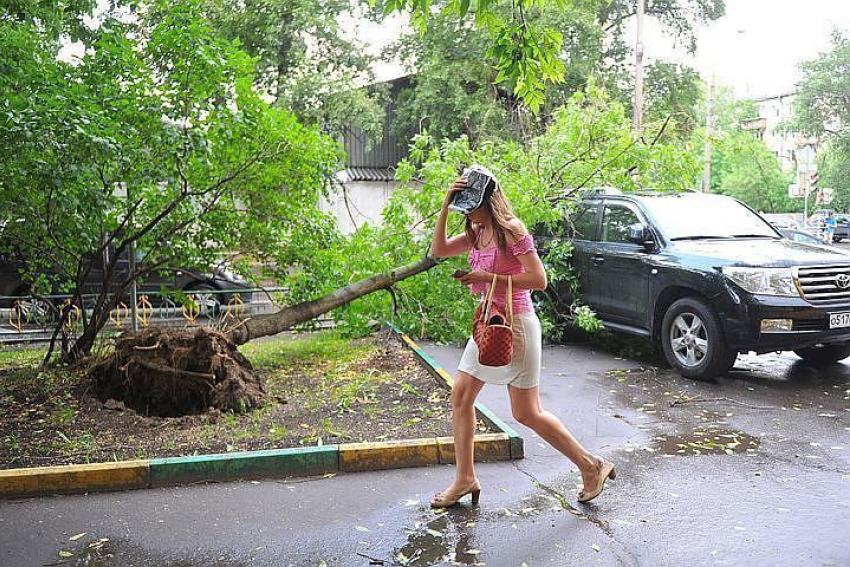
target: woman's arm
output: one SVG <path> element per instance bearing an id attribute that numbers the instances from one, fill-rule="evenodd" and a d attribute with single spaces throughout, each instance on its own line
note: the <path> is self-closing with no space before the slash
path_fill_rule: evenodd
<path id="1" fill-rule="evenodd" d="M 546 273 L 541 261 L 535 250 L 516 256 L 519 262 L 523 265 L 526 272 L 512 275 L 512 286 L 518 289 L 545 290 L 548 284 Z M 458 279 L 460 283 L 467 285 L 478 283 L 488 284 L 492 282 L 493 274 L 489 272 L 475 270 Z M 507 285 L 507 275 L 497 275 L 497 291 L 505 293 Z"/>
<path id="2" fill-rule="evenodd" d="M 530 252 L 516 256 L 525 269 L 524 273 L 512 276 L 512 286 L 533 290 L 545 290 L 548 284 L 545 269 L 535 249 Z M 507 276 L 499 276 L 497 280 L 499 284 L 507 285 Z"/>
<path id="3" fill-rule="evenodd" d="M 430 251 L 431 255 L 438 257 L 447 257 L 459 255 L 471 248 L 471 244 L 468 239 L 465 233 L 447 239 L 446 230 L 448 211 L 448 207 L 455 192 L 463 190 L 466 186 L 466 180 L 463 178 L 458 178 L 450 188 L 446 195 L 433 233 Z"/>

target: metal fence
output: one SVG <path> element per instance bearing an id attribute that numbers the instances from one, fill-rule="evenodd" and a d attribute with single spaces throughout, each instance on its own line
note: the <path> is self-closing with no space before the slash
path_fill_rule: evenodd
<path id="1" fill-rule="evenodd" d="M 217 290 L 207 289 L 192 291 L 144 294 L 139 296 L 135 305 L 122 301 L 109 313 L 109 322 L 104 330 L 118 332 L 154 326 L 182 327 L 203 326 L 218 328 L 228 327 L 248 317 L 278 311 L 282 306 L 280 299 L 287 288 L 235 288 Z M 70 295 L 26 296 L 0 296 L 0 344 L 48 341 L 61 323 L 64 334 L 75 337 L 82 329 L 84 309 L 91 309 L 98 296 L 94 294 L 82 296 L 82 305 L 76 304 L 77 298 Z M 321 327 L 332 325 L 330 318 L 322 318 L 316 322 Z"/>

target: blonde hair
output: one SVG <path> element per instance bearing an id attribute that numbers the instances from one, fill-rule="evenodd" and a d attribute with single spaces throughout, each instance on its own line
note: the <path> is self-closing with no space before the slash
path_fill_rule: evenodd
<path id="1" fill-rule="evenodd" d="M 496 186 L 489 198 L 478 208 L 487 212 L 491 218 L 494 232 L 500 250 L 506 251 L 508 242 L 507 235 L 509 233 L 517 239 L 522 237 L 522 233 L 509 225 L 510 221 L 517 218 L 507 198 L 504 194 L 499 183 L 496 181 Z M 465 217 L 465 233 L 469 242 L 475 247 L 477 235 L 472 222 L 468 215 Z"/>

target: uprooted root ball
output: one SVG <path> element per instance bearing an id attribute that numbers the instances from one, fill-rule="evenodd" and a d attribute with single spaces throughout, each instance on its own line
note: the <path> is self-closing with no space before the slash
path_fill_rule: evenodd
<path id="1" fill-rule="evenodd" d="M 176 416 L 202 412 L 211 406 L 223 411 L 243 412 L 262 406 L 267 398 L 265 382 L 254 370 L 251 364 L 223 334 L 207 329 L 170 329 L 150 328 L 139 332 L 126 334 L 117 341 L 114 354 L 94 367 L 91 372 L 98 397 L 104 400 L 111 398 L 122 400 L 129 407 L 144 415 Z"/>

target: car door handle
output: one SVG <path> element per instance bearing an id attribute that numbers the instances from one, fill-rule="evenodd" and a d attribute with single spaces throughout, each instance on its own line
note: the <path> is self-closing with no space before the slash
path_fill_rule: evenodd
<path id="1" fill-rule="evenodd" d="M 591 258 L 591 261 L 596 264 L 600 264 L 604 262 L 604 256 L 600 255 L 596 255 Z"/>

